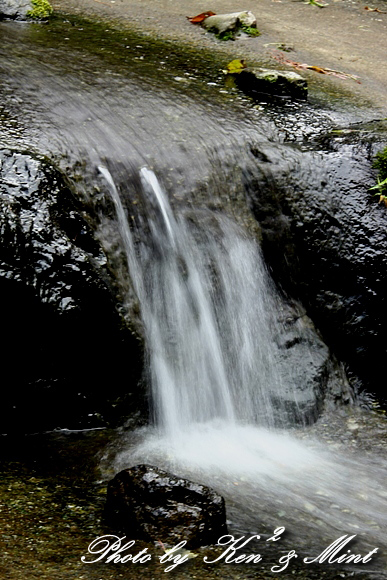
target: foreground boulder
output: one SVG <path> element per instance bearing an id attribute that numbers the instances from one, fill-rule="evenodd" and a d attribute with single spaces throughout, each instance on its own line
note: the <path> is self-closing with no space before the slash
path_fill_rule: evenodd
<path id="1" fill-rule="evenodd" d="M 109 483 L 105 513 L 108 521 L 115 530 L 124 533 L 131 539 L 143 539 L 147 541 L 159 541 L 173 546 L 186 539 L 188 549 L 217 543 L 222 535 L 227 534 L 225 504 L 223 498 L 213 490 L 205 486 L 178 477 L 159 468 L 147 465 L 139 465 L 122 471 Z"/>

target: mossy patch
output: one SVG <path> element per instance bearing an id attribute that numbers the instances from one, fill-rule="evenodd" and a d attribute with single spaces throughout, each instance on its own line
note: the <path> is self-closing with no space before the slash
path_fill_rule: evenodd
<path id="1" fill-rule="evenodd" d="M 375 159 L 373 163 L 373 167 L 377 169 L 379 172 L 379 176 L 381 180 L 383 180 L 387 178 L 387 147 L 384 148 L 384 149 L 376 154 Z"/>
<path id="2" fill-rule="evenodd" d="M 31 18 L 36 19 L 44 20 L 49 18 L 53 12 L 53 9 L 50 3 L 46 0 L 31 0 L 32 5 L 33 9 L 27 12 L 27 16 Z"/>
<path id="3" fill-rule="evenodd" d="M 226 41 L 231 40 L 235 40 L 236 32 L 238 31 L 234 30 L 226 30 L 219 33 L 216 32 L 216 29 L 210 29 L 209 31 L 214 33 L 216 37 L 220 40 Z"/>
<path id="4" fill-rule="evenodd" d="M 254 37 L 260 36 L 260 31 L 255 27 L 242 25 L 241 28 L 242 31 L 249 36 Z"/>
<path id="5" fill-rule="evenodd" d="M 240 24 L 238 26 L 232 29 L 228 29 L 219 33 L 218 34 L 217 29 L 209 29 L 209 31 L 214 33 L 219 40 L 225 40 L 223 41 L 231 40 L 235 40 L 238 35 L 239 37 L 242 31 L 249 36 L 254 37 L 260 36 L 261 34 L 257 28 Z"/>
<path id="6" fill-rule="evenodd" d="M 383 201 L 387 207 L 387 146 L 384 149 L 376 154 L 373 164 L 373 168 L 377 169 L 378 171 L 377 185 L 369 189 L 376 191 L 375 195 L 379 195 L 379 203 Z"/>

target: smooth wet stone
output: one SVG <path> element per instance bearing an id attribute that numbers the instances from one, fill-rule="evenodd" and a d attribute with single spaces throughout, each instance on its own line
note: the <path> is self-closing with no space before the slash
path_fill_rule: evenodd
<path id="1" fill-rule="evenodd" d="M 225 503 L 223 497 L 211 488 L 179 477 L 156 467 L 148 465 L 138 465 L 119 472 L 109 483 L 105 512 L 107 520 L 114 530 L 127 534 L 128 539 L 143 539 L 147 541 L 160 541 L 165 544 L 173 546 L 186 539 L 188 548 L 195 548 L 216 543 L 221 536 L 227 533 Z"/>
<path id="2" fill-rule="evenodd" d="M 250 96 L 259 98 L 263 95 L 275 96 L 301 100 L 306 100 L 308 94 L 307 81 L 302 76 L 295 72 L 291 71 L 283 71 L 263 69 L 245 69 L 235 75 L 235 82 L 239 89 Z"/>
<path id="3" fill-rule="evenodd" d="M 354 399 L 353 391 L 348 382 L 342 365 L 335 359 L 310 319 L 301 305 L 294 302 L 287 304 L 283 302 L 281 306 L 281 310 L 278 314 L 279 330 L 275 338 L 278 349 L 278 367 L 281 377 L 282 384 L 281 397 L 272 392 L 271 396 L 275 413 L 275 423 L 279 426 L 286 424 L 313 424 L 318 418 L 324 409 L 332 408 L 337 404 L 351 404 Z"/>

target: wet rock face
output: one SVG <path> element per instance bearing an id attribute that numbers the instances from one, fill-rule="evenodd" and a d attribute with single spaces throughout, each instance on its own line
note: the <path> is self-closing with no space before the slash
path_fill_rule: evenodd
<path id="1" fill-rule="evenodd" d="M 290 423 L 303 425 L 312 424 L 317 420 L 324 408 L 328 409 L 333 407 L 337 404 L 344 405 L 353 403 L 354 399 L 353 391 L 349 384 L 342 366 L 332 355 L 330 350 L 301 306 L 296 303 L 287 304 L 283 302 L 281 314 L 279 319 L 281 331 L 276 338 L 279 354 L 278 363 L 282 381 L 284 387 L 280 397 L 273 398 L 274 407 L 279 416 L 278 425 L 281 425 L 280 418 L 282 414 L 289 418 Z"/>
<path id="2" fill-rule="evenodd" d="M 250 179 L 246 186 L 254 212 L 262 227 L 264 252 L 275 277 L 288 292 L 302 301 L 327 342 L 341 360 L 345 361 L 351 374 L 370 390 L 385 396 L 384 388 L 380 380 L 384 373 L 387 339 L 387 314 L 383 303 L 387 290 L 387 211 L 367 190 L 376 182 L 376 172 L 370 167 L 375 150 L 383 147 L 364 143 L 356 143 L 340 138 L 329 140 L 319 152 L 282 151 L 282 162 L 270 161 L 260 165 L 258 179 Z"/>
<path id="3" fill-rule="evenodd" d="M 32 9 L 32 5 L 30 0 L 0 0 L 0 20 L 6 18 L 10 18 L 15 19 L 22 20 L 26 18 L 28 12 Z"/>
<path id="4" fill-rule="evenodd" d="M 142 365 L 141 348 L 128 331 L 120 330 L 120 319 L 116 313 L 105 266 L 106 258 L 93 238 L 91 230 L 81 216 L 71 192 L 61 174 L 41 160 L 30 155 L 2 149 L 0 156 L 0 277 L 2 331 L 5 338 L 2 349 L 4 364 L 2 372 L 4 388 L 1 408 L 2 432 L 16 431 L 25 432 L 61 427 L 70 428 L 105 425 L 118 412 L 120 397 L 129 392 L 122 415 L 129 415 L 132 403 L 138 394 L 128 386 L 137 384 Z"/>
<path id="5" fill-rule="evenodd" d="M 225 504 L 223 498 L 213 490 L 207 487 L 178 477 L 161 469 L 147 465 L 139 465 L 122 471 L 109 483 L 105 514 L 108 521 L 115 530 L 124 533 L 131 539 L 143 539 L 147 541 L 159 541 L 173 546 L 186 539 L 188 548 L 195 548 L 216 543 L 222 535 L 227 534 Z"/>

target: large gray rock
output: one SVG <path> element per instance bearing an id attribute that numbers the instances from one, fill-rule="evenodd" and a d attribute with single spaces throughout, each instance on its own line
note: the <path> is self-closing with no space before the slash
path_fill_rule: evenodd
<path id="1" fill-rule="evenodd" d="M 26 18 L 27 14 L 32 8 L 32 4 L 30 0 L 0 0 L 0 19 L 4 18 L 21 19 L 21 20 Z"/>
<path id="2" fill-rule="evenodd" d="M 143 539 L 147 541 L 159 541 L 173 546 L 186 539 L 188 549 L 217 543 L 218 538 L 227 533 L 225 505 L 224 499 L 211 488 L 178 477 L 159 468 L 147 465 L 138 465 L 118 473 L 108 486 L 107 502 L 105 510 L 106 518 L 115 530 L 126 534 L 129 539 Z"/>
<path id="3" fill-rule="evenodd" d="M 276 413 L 275 420 L 279 426 L 292 423 L 304 425 L 315 423 L 323 410 L 331 408 L 337 404 L 343 405 L 353 403 L 354 399 L 353 391 L 349 384 L 342 365 L 337 361 L 300 304 L 294 303 L 287 304 L 283 301 L 280 319 L 279 331 L 276 341 L 279 351 L 278 366 L 282 380 L 283 388 L 279 396 L 272 395 L 273 405 Z"/>
<path id="4" fill-rule="evenodd" d="M 253 13 L 249 11 L 243 11 L 241 12 L 222 14 L 217 14 L 206 18 L 202 24 L 205 29 L 209 30 L 221 35 L 228 31 L 235 31 L 243 27 L 256 27 L 256 19 Z"/>

